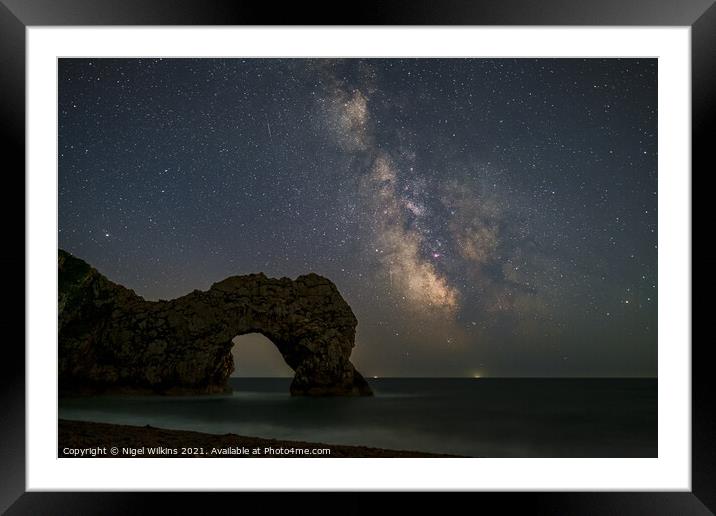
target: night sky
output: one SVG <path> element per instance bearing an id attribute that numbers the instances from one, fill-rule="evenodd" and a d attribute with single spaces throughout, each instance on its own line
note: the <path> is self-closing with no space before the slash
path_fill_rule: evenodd
<path id="1" fill-rule="evenodd" d="M 60 59 L 59 64 L 59 246 L 84 259 L 108 277 L 150 300 L 174 298 L 232 275 L 262 272 L 277 278 L 315 272 L 334 281 L 360 321 L 352 361 L 365 376 L 656 376 L 657 366 L 657 65 L 656 59 Z M 235 348 L 239 375 L 281 374 L 275 349 L 258 339 L 242 348 L 243 338 Z"/>

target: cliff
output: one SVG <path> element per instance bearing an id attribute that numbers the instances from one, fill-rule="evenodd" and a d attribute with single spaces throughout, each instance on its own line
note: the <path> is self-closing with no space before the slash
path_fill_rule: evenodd
<path id="1" fill-rule="evenodd" d="M 85 262 L 60 249 L 58 258 L 59 278 L 58 320 L 59 342 L 59 393 L 95 392 L 216 393 L 229 390 L 227 381 L 234 368 L 231 350 L 233 337 L 248 333 L 260 332 L 274 343 L 295 374 L 290 390 L 292 395 L 372 395 L 370 387 L 349 360 L 353 346 L 357 321 L 351 309 L 330 280 L 315 274 L 300 276 L 294 280 L 268 278 L 263 274 L 233 276 L 212 285 L 208 292 L 199 290 L 170 301 L 147 301 L 130 290 L 109 280 Z"/>

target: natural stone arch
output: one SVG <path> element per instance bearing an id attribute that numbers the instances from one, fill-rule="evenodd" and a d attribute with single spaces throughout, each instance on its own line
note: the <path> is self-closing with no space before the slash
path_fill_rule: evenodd
<path id="1" fill-rule="evenodd" d="M 284 358 L 270 339 L 259 333 L 250 333 L 233 337 L 231 351 L 235 366 L 231 378 L 293 378 L 295 373 L 286 362 Z"/>
<path id="2" fill-rule="evenodd" d="M 148 302 L 132 291 L 110 281 L 84 262 L 61 250 L 59 256 L 59 367 L 60 389 L 65 391 L 87 386 L 99 389 L 147 390 L 166 393 L 193 392 L 210 393 L 228 390 L 227 380 L 234 368 L 231 350 L 233 337 L 248 333 L 262 333 L 275 345 L 295 374 L 290 390 L 293 395 L 371 395 L 370 387 L 348 360 L 353 347 L 357 321 L 352 311 L 331 281 L 315 274 L 300 276 L 295 280 L 267 278 L 263 273 L 230 277 L 213 285 L 208 291 L 197 291 L 170 301 Z"/>

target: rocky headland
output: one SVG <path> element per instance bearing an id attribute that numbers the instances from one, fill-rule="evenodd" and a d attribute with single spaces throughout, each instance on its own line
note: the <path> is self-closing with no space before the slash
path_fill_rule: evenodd
<path id="1" fill-rule="evenodd" d="M 312 273 L 295 278 L 269 278 L 262 274 L 232 276 L 212 285 L 208 291 L 195 291 L 173 300 L 147 301 L 131 290 L 112 282 L 87 263 L 60 249 L 58 257 L 59 288 L 58 311 L 59 350 L 58 357 L 60 394 L 111 393 L 211 394 L 229 391 L 228 379 L 235 368 L 231 351 L 233 337 L 257 331 L 271 340 L 295 373 L 290 389 L 291 394 L 315 396 L 346 395 L 372 395 L 371 388 L 349 360 L 353 346 L 357 321 L 350 307 L 330 280 Z"/>

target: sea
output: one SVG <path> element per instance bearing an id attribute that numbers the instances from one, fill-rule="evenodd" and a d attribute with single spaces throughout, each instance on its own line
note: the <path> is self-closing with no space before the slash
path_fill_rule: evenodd
<path id="1" fill-rule="evenodd" d="M 421 378 L 368 378 L 375 395 L 371 397 L 337 397 L 323 398 L 293 397 L 289 395 L 290 378 L 230 378 L 233 394 L 207 396 L 105 396 L 60 398 L 59 418 L 67 419 L 188 430 L 218 434 L 232 433 L 247 436 L 342 445 L 355 445 L 478 457 L 657 457 L 657 379 Z"/>

